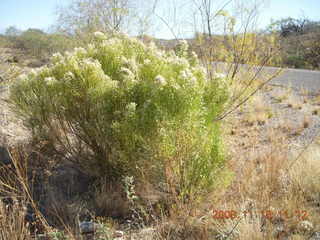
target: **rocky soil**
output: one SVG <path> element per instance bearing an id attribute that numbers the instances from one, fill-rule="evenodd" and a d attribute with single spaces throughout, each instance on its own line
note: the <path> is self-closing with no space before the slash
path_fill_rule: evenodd
<path id="1" fill-rule="evenodd" d="M 320 99 L 316 94 L 312 94 L 295 88 L 286 87 L 275 85 L 269 85 L 264 89 L 259 91 L 254 98 L 257 98 L 257 101 L 250 102 L 244 107 L 240 109 L 230 116 L 226 122 L 230 124 L 228 129 L 232 132 L 228 142 L 231 144 L 230 150 L 235 152 L 244 151 L 250 147 L 253 141 L 249 139 L 254 137 L 257 148 L 269 147 L 266 144 L 271 136 L 275 136 L 283 135 L 292 153 L 297 154 L 311 144 L 315 144 L 320 134 Z"/>

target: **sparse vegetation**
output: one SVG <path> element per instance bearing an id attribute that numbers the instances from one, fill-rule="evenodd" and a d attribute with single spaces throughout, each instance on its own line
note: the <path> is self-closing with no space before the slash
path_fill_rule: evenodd
<path id="1" fill-rule="evenodd" d="M 7 61 L 17 63 L 21 66 L 26 65 L 30 67 L 39 67 L 44 65 L 48 63 L 48 60 L 53 53 L 59 52 L 63 52 L 69 50 L 78 45 L 73 37 L 57 33 L 53 33 L 49 34 L 38 29 L 29 29 L 25 31 L 21 31 L 17 29 L 13 29 L 9 28 L 6 33 L 7 34 L 1 37 L 5 40 L 1 43 L 1 47 L 6 48 L 10 48 L 17 51 L 17 54 L 13 55 L 11 59 L 7 59 Z"/>
<path id="2" fill-rule="evenodd" d="M 296 98 L 297 97 L 290 96 L 287 100 L 288 104 L 286 105 L 290 108 L 301 110 L 303 105 L 303 103 L 301 103 L 301 100 Z"/>
<path id="3" fill-rule="evenodd" d="M 271 111 L 270 107 L 266 106 L 266 104 L 265 104 L 262 96 L 260 95 L 256 95 L 250 99 L 249 105 L 250 107 L 248 108 L 249 114 L 248 112 L 247 116 L 244 121 L 250 125 L 252 126 L 252 125 L 256 124 L 261 125 L 265 124 L 267 120 L 271 118 L 273 116 Z"/>

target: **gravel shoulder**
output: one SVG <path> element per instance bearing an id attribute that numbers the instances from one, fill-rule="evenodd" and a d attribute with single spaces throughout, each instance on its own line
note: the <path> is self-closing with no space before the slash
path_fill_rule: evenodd
<path id="1" fill-rule="evenodd" d="M 294 88 L 270 84 L 264 89 L 260 91 L 254 96 L 259 99 L 259 103 L 255 102 L 247 103 L 245 107 L 240 109 L 231 116 L 225 121 L 230 124 L 227 128 L 227 135 L 230 133 L 227 139 L 227 145 L 232 155 L 240 152 L 245 154 L 254 149 L 261 150 L 269 148 L 272 141 L 281 136 L 285 144 L 289 149 L 291 154 L 295 156 L 308 147 L 317 143 L 320 133 L 320 98 L 310 92 Z M 267 113 L 262 119 L 259 115 Z"/>

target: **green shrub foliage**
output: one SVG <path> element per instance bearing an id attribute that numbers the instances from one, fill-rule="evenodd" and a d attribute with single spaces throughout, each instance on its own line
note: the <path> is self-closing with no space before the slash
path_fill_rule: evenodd
<path id="1" fill-rule="evenodd" d="M 38 29 L 29 29 L 23 32 L 13 27 L 9 27 L 6 32 L 6 35 L 0 36 L 0 46 L 8 48 L 19 49 L 23 55 L 23 58 L 36 58 L 44 62 L 55 52 L 62 52 L 72 48 L 77 45 L 78 47 L 79 43 L 72 37 L 57 33 L 47 33 L 42 31 Z"/>
<path id="2" fill-rule="evenodd" d="M 117 179 L 125 175 L 147 178 L 151 182 L 165 182 L 173 184 L 179 193 L 184 195 L 206 190 L 213 186 L 223 161 L 218 122 L 213 121 L 221 112 L 228 97 L 228 82 L 220 73 L 213 79 L 208 79 L 205 70 L 201 67 L 195 54 L 188 54 L 188 45 L 182 41 L 176 51 L 164 52 L 157 49 L 154 44 L 146 45 L 135 39 L 122 35 L 107 36 L 97 31 L 93 41 L 85 48 L 77 48 L 71 53 L 52 55 L 51 64 L 21 77 L 11 88 L 11 99 L 14 108 L 23 118 L 27 127 L 31 129 L 34 137 L 41 140 L 49 141 L 57 152 L 67 159 L 78 163 L 89 172 Z"/>

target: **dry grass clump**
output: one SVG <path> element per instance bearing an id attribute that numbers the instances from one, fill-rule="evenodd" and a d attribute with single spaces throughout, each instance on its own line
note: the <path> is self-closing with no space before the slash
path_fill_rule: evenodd
<path id="1" fill-rule="evenodd" d="M 295 97 L 292 95 L 287 99 L 288 103 L 287 106 L 290 108 L 301 110 L 302 109 L 302 105 L 301 100 L 297 99 L 297 97 Z"/>
<path id="2" fill-rule="evenodd" d="M 293 128 L 292 132 L 291 130 L 291 135 L 294 136 L 298 136 L 302 134 L 305 129 L 309 128 L 312 123 L 312 118 L 311 120 L 310 116 L 304 116 L 303 121 L 302 119 L 302 123 L 298 124 L 299 125 L 295 124 L 295 128 Z"/>
<path id="3" fill-rule="evenodd" d="M 281 103 L 287 100 L 288 100 L 288 99 L 292 94 L 292 89 L 289 87 L 284 90 L 278 91 L 277 91 L 273 94 L 273 98 L 276 102 Z"/>
<path id="4" fill-rule="evenodd" d="M 315 144 L 295 163 L 290 171 L 290 175 L 293 181 L 294 185 L 293 185 L 296 191 L 300 191 L 306 198 L 315 203 L 320 204 L 320 183 L 319 185 L 320 179 L 320 146 Z"/>
<path id="5" fill-rule="evenodd" d="M 15 239 L 32 239 L 31 236 L 42 231 L 47 228 L 47 223 L 38 209 L 33 199 L 32 188 L 32 183 L 29 182 L 28 173 L 28 162 L 25 160 L 28 159 L 20 148 L 10 148 L 10 155 L 12 160 L 11 164 L 3 165 L 0 164 L 0 194 L 1 198 L 0 203 L 0 240 Z"/>
<path id="6" fill-rule="evenodd" d="M 270 107 L 265 104 L 261 95 L 257 95 L 253 97 L 252 98 L 250 104 L 248 108 L 249 113 L 247 113 L 245 118 L 244 120 L 249 126 L 253 126 L 255 124 L 261 125 L 265 124 L 267 120 L 271 118 L 273 115 L 270 109 Z"/>
<path id="7" fill-rule="evenodd" d="M 210 234 L 207 228 L 209 226 L 198 221 L 189 217 L 188 218 L 180 219 L 172 219 L 169 221 L 165 221 L 160 224 L 157 228 L 157 235 L 154 239 L 165 240 L 163 239 L 170 240 L 203 240 L 210 239 Z"/>
<path id="8" fill-rule="evenodd" d="M 320 93 L 319 93 L 313 97 L 311 101 L 312 104 L 315 105 L 320 105 Z"/>
<path id="9" fill-rule="evenodd" d="M 300 91 L 300 94 L 303 98 L 303 103 L 305 104 L 309 102 L 309 98 L 311 94 L 310 91 L 304 88 L 303 87 Z"/>
<path id="10" fill-rule="evenodd" d="M 261 230 L 262 223 L 260 218 L 252 219 L 246 217 L 244 218 L 239 223 L 237 229 L 237 239 L 250 239 L 261 240 L 265 239 L 266 236 L 265 235 Z"/>
<path id="11" fill-rule="evenodd" d="M 269 138 L 275 142 L 264 149 L 258 150 L 253 148 L 249 154 L 247 153 L 248 158 L 241 163 L 244 165 L 238 167 L 239 180 L 235 184 L 237 192 L 240 196 L 246 196 L 246 198 L 258 200 L 262 205 L 260 206 L 262 209 L 267 206 L 270 201 L 270 198 L 280 196 L 286 187 L 285 178 L 281 180 L 280 179 L 284 173 L 287 162 L 286 158 L 287 154 L 287 149 L 279 143 L 284 140 L 276 136 L 270 136 Z M 279 144 L 275 145 L 276 141 Z"/>
<path id="12" fill-rule="evenodd" d="M 320 189 L 319 185 L 320 177 L 319 163 L 320 155 L 320 150 L 319 145 L 313 144 L 312 146 L 305 150 L 301 156 L 292 159 L 291 161 L 293 161 L 288 168 L 288 175 L 290 180 L 288 196 L 284 202 L 286 209 L 292 213 L 294 217 L 288 220 L 288 225 L 292 233 L 303 235 L 304 237 L 311 236 L 313 232 L 319 231 L 319 226 L 320 221 L 318 213 L 320 204 L 320 194 L 319 196 Z"/>
<path id="13" fill-rule="evenodd" d="M 318 108 L 317 108 L 312 111 L 312 115 L 319 115 L 320 113 L 320 109 Z"/>
<path id="14" fill-rule="evenodd" d="M 311 118 L 308 116 L 304 116 L 303 123 L 303 128 L 307 128 L 310 127 L 310 126 L 312 122 Z"/>
<path id="15" fill-rule="evenodd" d="M 29 229 L 28 225 L 25 220 L 26 209 L 20 204 L 16 201 L 13 205 L 5 204 L 4 202 L 0 201 L 0 240 L 27 240 L 32 239 Z"/>
<path id="16" fill-rule="evenodd" d="M 283 134 L 287 135 L 287 138 L 299 136 L 302 134 L 305 129 L 310 127 L 312 123 L 312 119 L 310 116 L 306 115 L 299 121 L 295 121 L 288 119 L 280 119 L 277 126 L 277 130 L 280 130 Z"/>
<path id="17" fill-rule="evenodd" d="M 297 127 L 297 124 L 294 122 L 288 119 L 279 119 L 279 121 L 277 123 L 277 130 L 281 131 L 284 134 L 289 134 L 287 133 L 291 134 Z"/>
<path id="18" fill-rule="evenodd" d="M 225 236 L 229 234 L 232 239 L 284 239 L 292 236 L 296 239 L 307 239 L 314 231 L 318 231 L 319 218 L 317 214 L 319 210 L 320 192 L 319 186 L 320 176 L 319 168 L 320 150 L 319 146 L 315 149 L 311 148 L 304 156 L 303 159 L 297 158 L 290 153 L 288 141 L 288 132 L 277 128 L 270 132 L 267 140 L 261 139 L 261 134 L 258 129 L 249 131 L 250 127 L 246 133 L 252 137 L 246 137 L 247 145 L 251 148 L 240 148 L 234 152 L 234 156 L 231 160 L 230 164 L 236 175 L 233 182 L 227 192 L 220 197 L 220 201 L 215 203 L 215 209 L 230 210 L 237 212 L 237 218 L 233 219 L 218 219 L 214 226 Z M 232 135 L 239 145 L 239 136 Z M 305 125 L 303 121 L 301 129 L 303 129 Z M 263 215 L 268 211 L 270 215 Z M 297 162 L 290 167 L 290 165 L 295 161 Z M 293 127 L 289 130 L 291 131 L 297 127 Z"/>

